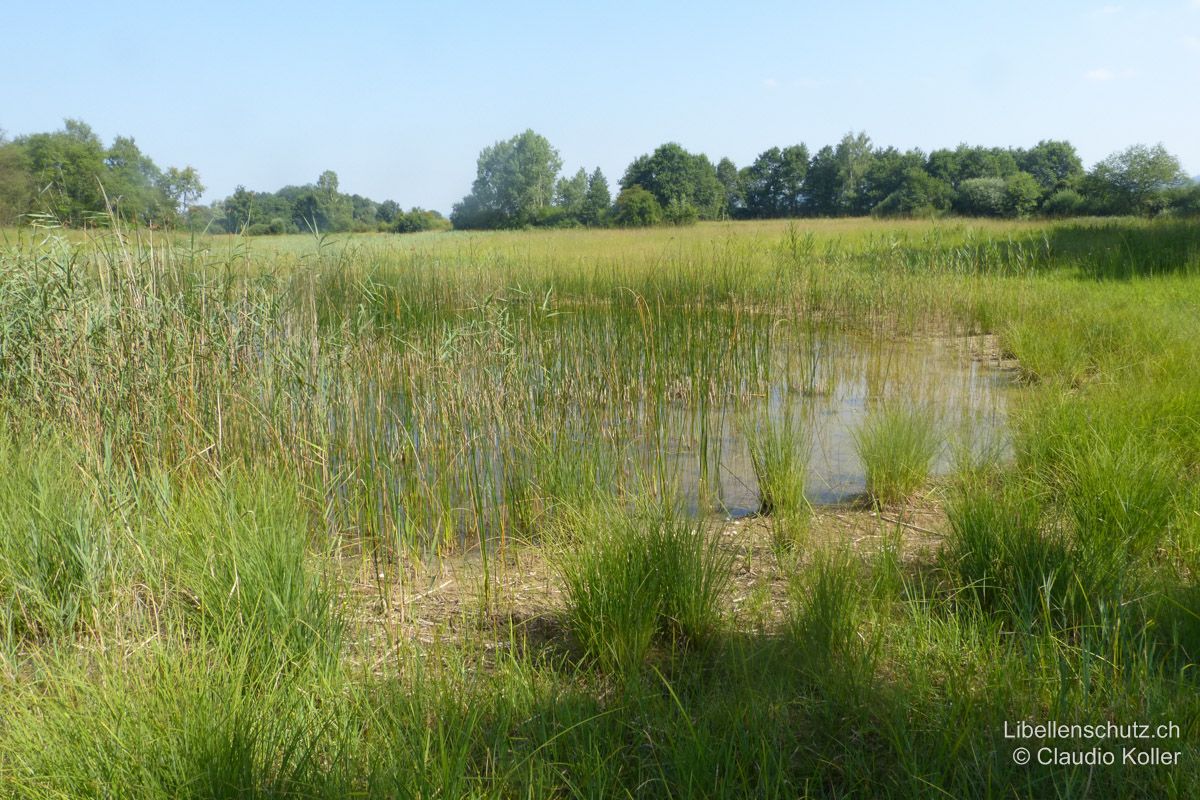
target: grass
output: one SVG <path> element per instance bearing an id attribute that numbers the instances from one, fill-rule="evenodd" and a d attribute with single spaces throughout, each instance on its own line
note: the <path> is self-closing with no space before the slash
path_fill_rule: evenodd
<path id="1" fill-rule="evenodd" d="M 183 238 L 141 231 L 24 231 L 0 248 L 0 746 L 0 783 L 9 797 L 923 796 L 1192 797 L 1198 790 L 1200 563 L 1200 307 L 1200 226 L 1193 221 L 939 222 L 724 223 L 648 231 L 540 231 L 405 237 Z M 929 482 L 949 387 L 883 359 L 846 369 L 831 354 L 839 342 L 950 341 L 980 333 L 1020 365 L 1005 409 L 1011 449 L 959 459 L 960 472 Z M 822 446 L 819 418 L 770 416 L 782 396 L 812 404 L 862 382 L 872 408 L 857 441 L 876 503 L 923 502 L 900 523 L 855 507 L 810 508 L 809 450 Z M 1004 722 L 1178 723 L 1179 766 L 1147 768 L 1015 765 Z M 715 486 L 746 443 L 765 516 L 726 525 L 686 498 L 693 475 Z M 791 559 L 760 558 L 760 541 L 799 541 Z M 478 590 L 441 590 L 459 572 L 477 577 Z"/>
<path id="2" fill-rule="evenodd" d="M 812 447 L 811 439 L 791 415 L 778 420 L 768 417 L 757 427 L 745 426 L 743 434 L 748 442 L 754 474 L 758 484 L 760 499 L 760 513 L 772 516 L 772 528 L 779 546 L 786 550 L 792 548 L 803 539 L 812 510 L 805 493 L 809 458 Z"/>
<path id="3" fill-rule="evenodd" d="M 566 623 L 585 652 L 608 672 L 626 674 L 641 669 L 656 642 L 669 650 L 704 644 L 720 626 L 723 595 L 729 580 L 729 559 L 716 545 L 715 539 L 704 530 L 704 523 L 682 516 L 668 504 L 628 511 L 604 506 L 589 508 L 575 515 L 561 557 L 561 573 L 567 600 Z"/>
<path id="4" fill-rule="evenodd" d="M 942 444 L 936 419 L 931 412 L 916 405 L 889 400 L 885 405 L 873 411 L 854 434 L 855 447 L 865 471 L 867 492 L 875 503 L 881 505 L 901 502 L 928 481 L 933 462 Z"/>

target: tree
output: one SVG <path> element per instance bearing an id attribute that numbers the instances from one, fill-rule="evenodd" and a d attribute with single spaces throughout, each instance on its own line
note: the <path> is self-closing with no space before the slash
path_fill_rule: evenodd
<path id="1" fill-rule="evenodd" d="M 913 181 L 913 170 L 924 173 L 925 157 L 918 149 L 902 152 L 893 147 L 874 151 L 865 171 L 860 188 L 859 204 L 863 207 L 869 207 L 872 214 L 883 213 L 879 204 L 900 190 L 902 194 L 893 199 L 893 203 L 908 195 L 904 210 L 896 209 L 887 213 L 907 214 L 926 211 L 924 199 L 919 201 L 914 193 L 921 194 L 943 185 L 939 180 L 934 184 L 922 183 L 919 188 Z M 909 201 L 918 202 L 918 206 L 906 207 Z"/>
<path id="2" fill-rule="evenodd" d="M 36 190 L 34 203 L 68 224 L 79 224 L 90 214 L 100 213 L 107 209 L 101 189 L 101 179 L 105 173 L 105 150 L 100 140 L 88 125 L 79 120 L 67 119 L 62 131 L 33 134 L 16 140 L 25 152 L 31 178 Z"/>
<path id="3" fill-rule="evenodd" d="M 2 130 L 0 133 L 0 225 L 14 225 L 30 208 L 32 200 L 32 183 L 25 152 L 19 145 L 5 141 Z"/>
<path id="4" fill-rule="evenodd" d="M 561 177 L 556 184 L 554 204 L 561 209 L 566 217 L 577 222 L 582 222 L 583 209 L 588 189 L 588 175 L 584 169 L 580 168 L 571 178 Z"/>
<path id="5" fill-rule="evenodd" d="M 470 194 L 454 208 L 451 218 L 456 227 L 515 227 L 532 223 L 541 209 L 549 207 L 554 197 L 555 179 L 563 163 L 558 153 L 545 138 L 530 129 L 506 141 L 498 142 L 482 151 L 477 162 L 477 175 Z"/>
<path id="6" fill-rule="evenodd" d="M 717 177 L 724 190 L 724 196 L 723 216 L 735 218 L 741 216 L 745 210 L 745 196 L 742 177 L 734 163 L 729 158 L 723 157 L 716 166 Z"/>
<path id="7" fill-rule="evenodd" d="M 945 182 L 930 175 L 919 166 L 908 166 L 895 182 L 889 183 L 893 188 L 882 200 L 873 207 L 872 213 L 881 216 L 925 216 L 944 211 L 950 207 L 953 190 Z"/>
<path id="8" fill-rule="evenodd" d="M 833 147 L 826 145 L 815 154 L 810 163 L 805 183 L 806 196 L 805 209 L 807 213 L 816 216 L 835 216 L 838 212 L 838 164 Z"/>
<path id="9" fill-rule="evenodd" d="M 941 149 L 930 153 L 926 170 L 933 176 L 942 180 L 957 190 L 965 181 L 982 178 L 1004 178 L 1018 171 L 1017 161 L 1012 152 L 1003 148 L 989 148 L 960 144 L 955 150 Z"/>
<path id="10" fill-rule="evenodd" d="M 1084 213 L 1086 208 L 1086 200 L 1080 193 L 1072 189 L 1062 189 L 1052 194 L 1042 202 L 1042 214 L 1053 217 L 1066 217 L 1077 216 Z"/>
<path id="11" fill-rule="evenodd" d="M 182 169 L 171 167 L 161 174 L 159 185 L 169 204 L 172 211 L 177 214 L 184 214 L 190 206 L 196 202 L 205 190 L 198 173 L 193 167 L 188 166 Z"/>
<path id="12" fill-rule="evenodd" d="M 382 202 L 376 208 L 376 220 L 384 226 L 388 226 L 395 221 L 398 214 L 402 213 L 402 210 L 398 203 L 390 199 Z"/>
<path id="13" fill-rule="evenodd" d="M 643 227 L 657 224 L 662 221 L 662 209 L 654 195 L 639 185 L 636 184 L 623 189 L 615 202 L 613 215 L 616 225 L 628 227 Z"/>
<path id="14" fill-rule="evenodd" d="M 1042 187 L 1036 179 L 1028 173 L 1023 171 L 1019 171 L 1005 178 L 1005 198 L 1006 202 L 1005 211 L 1008 216 L 1024 218 L 1029 216 L 1036 211 L 1043 195 Z"/>
<path id="15" fill-rule="evenodd" d="M 163 217 L 167 210 L 168 203 L 160 185 L 164 175 L 150 158 L 144 155 L 131 137 L 117 136 L 106 153 L 104 160 L 106 170 L 101 180 L 111 206 L 128 219 L 147 223 Z"/>
<path id="16" fill-rule="evenodd" d="M 605 224 L 609 209 L 612 202 L 608 181 L 598 166 L 589 178 L 580 221 L 587 226 L 599 226 Z"/>
<path id="17" fill-rule="evenodd" d="M 1042 140 L 1034 147 L 1026 151 L 1017 151 L 1016 158 L 1019 168 L 1033 177 L 1041 188 L 1044 198 L 1060 191 L 1077 187 L 1084 175 L 1082 163 L 1073 145 L 1066 141 Z"/>
<path id="18" fill-rule="evenodd" d="M 955 209 L 961 213 L 973 216 L 989 216 L 1000 217 L 1005 215 L 1008 204 L 1005 179 L 997 177 L 969 178 L 960 184 L 955 203 Z"/>
<path id="19" fill-rule="evenodd" d="M 1113 154 L 1095 165 L 1089 177 L 1093 190 L 1101 196 L 1110 210 L 1120 213 L 1146 214 L 1154 210 L 1153 200 L 1170 187 L 1182 185 L 1185 177 L 1177 158 L 1168 152 L 1161 143 L 1151 147 L 1139 144 Z"/>
<path id="20" fill-rule="evenodd" d="M 856 133 L 851 132 L 846 134 L 835 148 L 825 146 L 812 158 L 805 183 L 805 208 L 808 213 L 829 216 L 869 213 L 873 204 L 871 195 L 867 191 L 866 178 L 874 157 L 870 139 L 864 132 Z"/>
<path id="21" fill-rule="evenodd" d="M 666 209 L 674 202 L 681 209 L 685 203 L 694 207 L 701 219 L 716 219 L 721 215 L 725 194 L 724 187 L 718 179 L 716 169 L 705 155 L 690 153 L 677 143 L 671 142 L 658 147 L 653 154 L 640 156 L 630 164 L 620 183 L 622 189 L 628 189 L 635 185 L 639 186 L 653 194 L 659 206 Z"/>
<path id="22" fill-rule="evenodd" d="M 423 209 L 415 207 L 406 212 L 400 212 L 396 215 L 395 220 L 391 229 L 397 233 L 413 233 L 417 232 L 447 230 L 451 228 L 451 223 L 437 211 Z"/>
<path id="23" fill-rule="evenodd" d="M 747 170 L 744 176 L 746 207 L 748 215 L 756 217 L 781 217 L 798 215 L 803 207 L 805 196 L 804 182 L 809 168 L 809 152 L 804 143 L 782 149 L 775 147 L 761 153 Z"/>

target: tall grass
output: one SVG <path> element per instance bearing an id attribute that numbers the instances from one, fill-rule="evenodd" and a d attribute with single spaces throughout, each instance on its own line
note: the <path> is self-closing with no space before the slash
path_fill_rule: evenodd
<path id="1" fill-rule="evenodd" d="M 890 401 L 871 412 L 870 417 L 853 433 L 856 450 L 864 467 L 867 491 L 875 503 L 882 505 L 900 502 L 908 497 L 927 481 L 935 458 L 942 443 L 936 417 L 928 410 L 917 405 L 894 401 Z"/>
<path id="2" fill-rule="evenodd" d="M 792 547 L 804 536 L 812 509 L 805 494 L 809 461 L 812 445 L 811 435 L 790 414 L 778 420 L 767 417 L 758 426 L 743 425 L 743 431 L 747 441 L 760 496 L 760 513 L 771 516 L 776 542 L 786 548 Z"/>
<path id="3" fill-rule="evenodd" d="M 567 599 L 567 623 L 586 654 L 595 659 L 606 671 L 625 674 L 638 670 L 645 662 L 655 642 L 670 648 L 701 644 L 710 638 L 720 623 L 723 594 L 730 578 L 728 554 L 721 552 L 714 537 L 698 521 L 679 514 L 669 505 L 650 506 L 629 511 L 610 505 L 591 506 L 576 515 L 559 561 Z"/>
<path id="4" fill-rule="evenodd" d="M 94 505 L 94 487 L 90 485 L 74 452 L 53 436 L 38 435 L 33 428 L 18 429 L 26 440 L 18 444 L 10 439 L 11 432 L 0 433 L 0 461 L 5 465 L 0 487 L 0 643 L 10 648 L 24 641 L 64 638 L 86 629 L 100 629 L 101 596 L 111 589 L 114 555 L 111 534 Z"/>

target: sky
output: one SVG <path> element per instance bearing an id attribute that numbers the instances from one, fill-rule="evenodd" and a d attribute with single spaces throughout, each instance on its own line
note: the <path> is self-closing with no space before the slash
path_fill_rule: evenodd
<path id="1" fill-rule="evenodd" d="M 1200 0 L 943 2 L 565 2 L 212 2 L 203 3 L 96 2 L 14 3 L 1 14 L 6 32 L 0 57 L 0 129 L 15 135 L 58 129 L 67 116 L 87 121 L 105 141 L 128 134 L 162 167 L 193 165 L 201 174 L 208 202 L 226 196 L 239 184 L 258 191 L 313 182 L 325 168 L 337 171 L 342 191 L 446 212 L 469 191 L 480 149 L 529 128 L 547 137 L 561 154 L 566 172 L 600 166 L 614 187 L 630 161 L 667 141 L 745 166 L 766 148 L 805 142 L 813 151 L 851 131 L 865 131 L 876 145 L 928 150 L 958 145 L 1031 146 L 1041 139 L 1069 139 L 1087 166 L 1133 143 L 1163 143 L 1193 176 L 1200 172 Z"/>

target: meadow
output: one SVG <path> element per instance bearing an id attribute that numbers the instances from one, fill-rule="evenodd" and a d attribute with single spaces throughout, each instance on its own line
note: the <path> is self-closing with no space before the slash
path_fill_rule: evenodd
<path id="1" fill-rule="evenodd" d="M 192 236 L 113 228 L 84 233 L 42 228 L 0 233 L 0 785 L 9 797 L 475 797 L 878 796 L 1195 797 L 1200 790 L 1200 686 L 1194 670 L 1200 638 L 1200 223 L 1117 218 L 1040 222 L 835 220 L 707 223 L 681 228 L 283 237 Z M 1163 739 L 1007 738 L 1019 722 L 1169 726 Z M 854 476 L 831 495 L 827 453 L 831 418 Z M 1124 764 L 1124 748 L 1177 753 L 1176 763 Z M 1095 749 L 1117 763 L 1068 763 Z"/>

